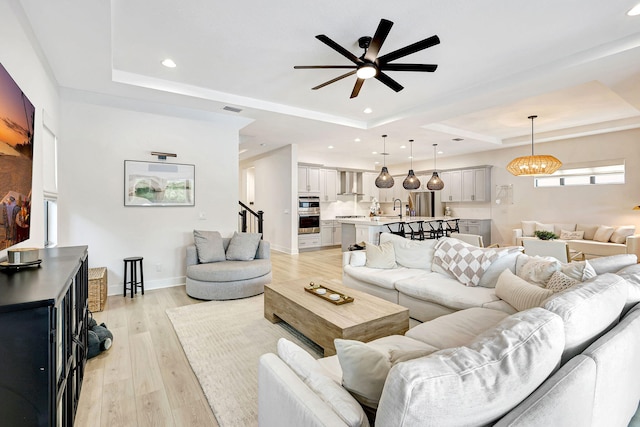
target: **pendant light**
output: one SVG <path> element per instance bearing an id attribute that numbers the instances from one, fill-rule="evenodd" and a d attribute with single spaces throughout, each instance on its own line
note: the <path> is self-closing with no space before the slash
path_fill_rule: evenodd
<path id="1" fill-rule="evenodd" d="M 427 188 L 433 191 L 442 190 L 444 187 L 444 183 L 438 175 L 436 167 L 436 154 L 437 156 L 436 148 L 438 144 L 433 144 L 434 150 L 434 170 L 431 178 L 427 183 Z"/>
<path id="2" fill-rule="evenodd" d="M 409 140 L 410 144 L 411 155 L 410 160 L 411 158 L 411 165 L 407 176 L 403 182 L 404 189 L 410 190 L 414 190 L 420 188 L 420 180 L 415 176 L 412 165 L 413 154 L 412 153 L 412 145 L 414 140 Z"/>
<path id="3" fill-rule="evenodd" d="M 385 189 L 393 187 L 394 183 L 394 178 L 390 175 L 386 166 L 386 162 L 385 158 L 388 154 L 386 151 L 386 139 L 387 135 L 382 135 L 384 144 L 383 149 L 384 150 L 382 154 L 383 156 L 383 166 L 380 175 L 376 178 L 375 183 L 376 187 Z"/>
<path id="4" fill-rule="evenodd" d="M 534 155 L 534 141 L 533 120 L 538 117 L 535 115 L 527 117 L 531 120 L 531 156 L 526 156 L 515 158 L 507 165 L 506 169 L 512 174 L 516 176 L 526 176 L 549 175 L 554 173 L 562 166 L 562 162 L 553 156 L 549 155 Z"/>

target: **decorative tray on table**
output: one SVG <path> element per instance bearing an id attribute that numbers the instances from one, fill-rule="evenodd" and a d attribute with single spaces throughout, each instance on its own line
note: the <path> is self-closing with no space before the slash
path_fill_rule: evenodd
<path id="1" fill-rule="evenodd" d="M 337 305 L 353 302 L 354 298 L 337 291 L 335 291 L 325 286 L 317 284 L 310 282 L 310 284 L 303 289 L 308 292 L 325 300 Z"/>

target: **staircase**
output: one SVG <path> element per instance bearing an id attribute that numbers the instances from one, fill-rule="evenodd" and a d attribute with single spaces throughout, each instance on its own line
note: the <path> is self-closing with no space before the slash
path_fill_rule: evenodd
<path id="1" fill-rule="evenodd" d="M 263 233 L 263 216 L 264 212 L 260 210 L 256 212 L 246 205 L 243 202 L 239 201 L 240 208 L 239 215 L 239 223 L 238 227 L 241 232 Z"/>

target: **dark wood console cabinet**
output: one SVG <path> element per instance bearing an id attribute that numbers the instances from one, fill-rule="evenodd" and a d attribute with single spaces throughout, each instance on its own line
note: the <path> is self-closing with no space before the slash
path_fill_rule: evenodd
<path id="1" fill-rule="evenodd" d="M 37 267 L 0 271 L 0 424 L 10 426 L 73 426 L 87 357 L 88 285 L 87 246 L 40 249 L 41 266 Z"/>

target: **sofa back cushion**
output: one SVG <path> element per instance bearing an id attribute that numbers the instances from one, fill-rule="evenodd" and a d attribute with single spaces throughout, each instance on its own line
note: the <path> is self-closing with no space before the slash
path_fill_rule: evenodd
<path id="1" fill-rule="evenodd" d="M 501 273 L 507 269 L 514 273 L 516 268 L 516 260 L 521 253 L 520 250 L 514 250 L 493 261 L 490 266 L 486 269 L 479 281 L 478 286 L 490 288 L 494 288 Z"/>
<path id="2" fill-rule="evenodd" d="M 561 292 L 555 294 L 546 301 L 543 308 L 555 313 L 561 317 L 564 323 L 565 335 L 565 348 L 562 359 L 563 363 L 584 350 L 590 344 L 611 326 L 617 322 L 627 299 L 628 285 L 624 279 L 614 274 L 607 273 L 581 283 Z"/>
<path id="3" fill-rule="evenodd" d="M 431 268 L 435 247 L 437 240 L 433 239 L 420 241 L 408 239 L 400 236 L 389 233 L 382 233 L 380 236 L 380 243 L 392 242 L 394 248 L 396 263 L 402 267 L 425 269 L 431 272 Z"/>
<path id="4" fill-rule="evenodd" d="M 599 225 L 597 224 L 577 224 L 576 227 L 576 231 L 584 231 L 584 237 L 582 237 L 586 240 L 593 240 L 595 234 L 599 227 Z"/>
<path id="5" fill-rule="evenodd" d="M 576 228 L 576 224 L 574 223 L 572 224 L 554 224 L 554 228 L 553 232 L 557 235 L 560 236 L 563 230 L 570 232 L 575 232 Z"/>
<path id="6" fill-rule="evenodd" d="M 597 274 L 600 275 L 606 273 L 615 273 L 623 268 L 637 263 L 637 256 L 634 254 L 620 254 L 618 255 L 590 259 L 589 262 Z"/>
<path id="7" fill-rule="evenodd" d="M 631 225 L 629 226 L 620 226 L 615 229 L 610 238 L 610 242 L 621 244 L 626 244 L 626 238 L 635 234 L 635 226 Z"/>
<path id="8" fill-rule="evenodd" d="M 480 335 L 470 345 L 440 351 L 425 357 L 397 364 L 391 370 L 384 387 L 377 414 L 376 425 L 388 426 L 433 425 L 485 425 L 495 421 L 513 408 L 540 385 L 557 366 L 564 346 L 564 335 L 562 321 L 558 316 L 541 308 L 535 308 L 509 316 L 492 329 Z"/>

